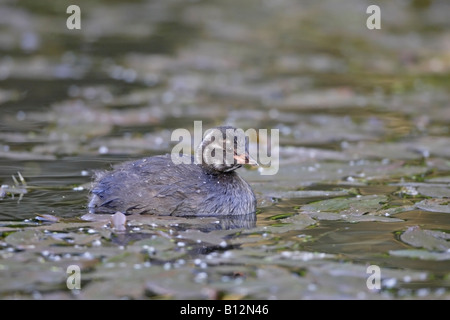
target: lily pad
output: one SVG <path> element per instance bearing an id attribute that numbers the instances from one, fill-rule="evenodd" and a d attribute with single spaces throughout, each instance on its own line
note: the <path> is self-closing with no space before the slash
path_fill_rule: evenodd
<path id="1" fill-rule="evenodd" d="M 351 198 L 341 198 L 329 199 L 315 202 L 302 206 L 300 211 L 314 218 L 321 220 L 342 220 L 351 222 L 366 221 L 395 222 L 404 221 L 396 218 L 391 218 L 390 215 L 396 213 L 411 210 L 411 207 L 399 207 L 384 209 L 384 206 L 388 200 L 387 196 L 381 195 L 368 195 L 366 196 L 359 196 Z"/>
<path id="2" fill-rule="evenodd" d="M 432 185 L 428 186 L 423 186 L 418 188 L 418 192 L 423 195 L 426 196 L 436 198 L 450 198 L 450 186 L 435 186 Z"/>
<path id="3" fill-rule="evenodd" d="M 310 212 L 309 215 L 319 220 L 341 220 L 349 222 L 361 222 L 365 221 L 388 222 L 401 222 L 405 220 L 396 218 L 381 216 L 373 215 L 367 214 L 369 215 L 358 216 L 342 214 L 329 212 Z"/>
<path id="4" fill-rule="evenodd" d="M 2 210 L 0 219 L 16 220 L 0 224 L 0 298 L 23 299 L 59 298 L 80 299 L 366 299 L 449 299 L 448 245 L 449 240 L 448 193 L 450 178 L 449 37 L 448 4 L 444 1 L 383 1 L 383 28 L 396 32 L 368 32 L 364 25 L 366 17 L 358 0 L 342 1 L 196 1 L 195 6 L 184 0 L 119 2 L 83 1 L 83 33 L 61 29 L 61 19 L 46 19 L 67 8 L 62 1 L 43 1 L 36 5 L 30 1 L 3 1 L 0 5 L 0 78 L 2 85 L 0 91 L 0 201 Z M 110 216 L 95 215 L 89 222 L 74 218 L 85 214 L 92 170 L 104 170 L 119 162 L 169 152 L 176 142 L 170 139 L 175 128 L 193 129 L 193 120 L 203 120 L 203 130 L 222 123 L 242 128 L 279 129 L 279 172 L 271 177 L 266 167 L 238 169 L 238 174 L 248 181 L 258 198 L 258 214 L 247 218 L 126 216 L 110 222 Z M 82 272 L 82 288 L 79 292 L 66 289 L 67 265 L 78 264 Z M 370 290 L 367 286 L 369 264 L 381 267 L 381 290 Z M 27 177 L 28 186 L 13 188 L 10 176 L 19 170 Z M 251 146 L 273 140 L 260 134 L 249 141 Z M 71 34 L 70 41 L 48 45 Z M 45 220 L 35 220 L 36 213 L 45 215 Z M 419 230 L 406 230 L 412 225 L 421 225 Z M 191 145 L 193 135 L 181 145 Z M 353 224 L 359 221 L 382 221 Z M 396 230 L 407 231 L 397 236 Z"/>
<path id="5" fill-rule="evenodd" d="M 307 214 L 300 213 L 295 215 L 290 215 L 289 217 L 278 220 L 281 223 L 275 223 L 271 225 L 257 227 L 249 230 L 245 230 L 240 233 L 240 235 L 247 235 L 254 236 L 257 234 L 267 238 L 270 235 L 278 234 L 282 234 L 291 231 L 299 231 L 304 229 L 317 223 L 317 221 L 313 219 Z M 247 237 L 244 242 L 252 242 L 257 240 L 257 237 L 252 240 Z M 235 238 L 233 243 L 239 243 L 239 240 L 244 238 L 240 237 L 239 238 Z"/>
<path id="6" fill-rule="evenodd" d="M 446 158 L 450 158 L 450 148 L 448 147 L 450 144 L 450 138 L 441 136 L 441 137 L 430 136 L 426 136 L 421 138 L 414 142 L 414 145 L 410 148 L 421 153 L 425 153 L 429 155 Z"/>
<path id="7" fill-rule="evenodd" d="M 267 260 L 271 261 L 286 260 L 293 260 L 306 261 L 335 258 L 335 255 L 315 252 L 311 252 L 291 251 L 282 251 L 281 253 L 273 256 L 269 256 L 268 255 Z"/>
<path id="8" fill-rule="evenodd" d="M 403 160 L 410 159 L 420 159 L 422 155 L 420 152 L 415 152 L 409 149 L 409 145 L 405 143 L 384 143 L 364 142 L 360 142 L 353 145 L 349 145 L 347 152 L 359 158 L 392 159 L 390 160 L 397 159 Z M 392 161 L 393 165 L 396 162 Z"/>
<path id="9" fill-rule="evenodd" d="M 208 232 L 202 232 L 199 230 L 197 230 L 190 229 L 185 231 L 179 232 L 179 237 L 182 239 L 188 239 L 198 243 L 202 243 L 203 242 L 216 245 L 219 245 L 225 242 L 222 236 L 218 235 L 215 234 L 214 231 Z"/>
<path id="10" fill-rule="evenodd" d="M 415 247 L 419 247 L 424 248 L 429 250 L 440 251 L 446 251 L 450 249 L 450 235 L 444 232 L 428 230 L 422 230 L 419 226 L 414 226 L 407 229 L 400 237 L 402 241 L 411 245 Z"/>
<path id="11" fill-rule="evenodd" d="M 45 246 L 53 244 L 61 243 L 65 243 L 65 240 L 60 240 L 49 235 L 44 234 L 42 231 L 30 229 L 31 230 L 18 231 L 11 234 L 7 236 L 4 240 L 7 243 L 15 247 L 22 249 L 33 248 L 38 245 L 41 246 Z"/>
<path id="12" fill-rule="evenodd" d="M 430 260 L 441 261 L 450 260 L 450 252 L 432 252 L 424 250 L 414 249 L 410 249 L 406 250 L 393 250 L 389 251 L 389 254 L 393 256 L 400 257 L 404 257 L 417 259 L 424 260 Z"/>
<path id="13" fill-rule="evenodd" d="M 426 182 L 435 183 L 445 183 L 450 184 L 450 176 L 438 176 L 440 177 L 429 178 L 431 179 L 426 179 Z"/>
<path id="14" fill-rule="evenodd" d="M 383 120 L 375 118 L 366 119 L 361 122 L 356 122 L 349 116 L 342 116 L 318 114 L 307 115 L 308 114 L 295 121 L 296 123 L 291 126 L 291 135 L 287 137 L 287 144 L 295 143 L 296 140 L 307 141 L 311 144 L 322 144 L 339 141 L 359 141 L 370 140 L 381 137 L 385 132 Z"/>
<path id="15" fill-rule="evenodd" d="M 390 299 L 394 298 L 388 292 L 384 292 L 383 289 L 400 288 L 403 282 L 407 282 L 414 281 L 419 283 L 427 280 L 429 276 L 426 272 L 407 269 L 408 268 L 397 269 L 385 268 L 381 267 L 381 285 L 379 294 L 374 295 L 367 287 L 367 281 L 371 273 L 370 273 L 367 265 L 352 263 L 341 263 L 333 261 L 327 261 L 327 263 L 317 264 L 313 268 L 309 268 L 306 277 L 309 281 L 315 283 L 317 287 L 317 291 L 314 295 L 320 295 L 322 298 L 327 297 L 327 298 L 334 297 L 335 292 L 339 292 L 338 298 L 343 297 L 363 299 L 372 298 L 380 299 L 385 298 Z"/>
<path id="16" fill-rule="evenodd" d="M 356 191 L 355 189 L 348 189 L 350 190 L 330 191 L 311 190 L 293 191 L 283 191 L 273 192 L 268 194 L 269 197 L 288 199 L 297 198 L 311 198 L 318 197 L 322 198 L 346 196 Z"/>
<path id="17" fill-rule="evenodd" d="M 163 251 L 172 249 L 176 246 L 173 240 L 169 239 L 160 236 L 156 236 L 149 239 L 140 240 L 135 242 L 133 245 L 144 249 L 151 249 L 152 248 L 157 251 Z"/>
<path id="18" fill-rule="evenodd" d="M 37 214 L 36 220 L 48 222 L 58 222 L 62 219 L 59 217 L 57 217 L 53 215 L 47 214 Z"/>
<path id="19" fill-rule="evenodd" d="M 201 283 L 197 283 L 194 279 L 200 279 L 207 276 L 206 272 L 202 277 L 199 277 L 194 274 L 186 272 L 188 270 L 169 270 L 162 273 L 157 277 L 148 278 L 145 284 L 146 290 L 146 294 L 151 297 L 158 296 L 170 298 L 175 297 L 178 299 L 208 299 L 217 298 L 218 291 L 208 287 Z"/>
<path id="20" fill-rule="evenodd" d="M 350 214 L 356 216 L 358 216 L 379 210 L 383 205 L 388 200 L 386 196 L 382 195 L 370 195 L 366 196 L 360 196 L 349 198 L 338 198 L 314 202 L 307 205 L 302 206 L 301 210 L 307 212 L 311 212 L 315 211 L 320 212 L 338 212 L 342 214 Z"/>
<path id="21" fill-rule="evenodd" d="M 416 207 L 422 210 L 426 211 L 437 212 L 450 213 L 450 199 L 425 199 L 415 204 Z"/>
<path id="22" fill-rule="evenodd" d="M 54 262 L 50 263 L 42 262 L 38 263 L 29 259 L 27 264 L 22 261 L 1 261 L 2 284 L 0 287 L 0 293 L 3 295 L 9 292 L 29 292 L 31 287 L 34 290 L 41 290 L 45 291 L 50 290 L 60 290 L 65 284 L 65 280 L 67 279 L 67 275 L 62 267 L 56 266 Z"/>
<path id="23" fill-rule="evenodd" d="M 117 231 L 125 231 L 126 229 L 126 216 L 122 213 L 118 211 L 113 215 L 111 217 L 110 221 L 112 225 L 113 229 L 114 229 Z"/>
<path id="24" fill-rule="evenodd" d="M 317 183 L 336 183 L 337 180 L 342 185 L 346 183 L 352 186 L 359 185 L 366 185 L 369 181 L 382 179 L 402 177 L 423 174 L 427 172 L 428 168 L 424 166 L 405 165 L 405 161 L 398 160 L 390 162 L 366 160 L 350 161 L 348 163 L 334 162 L 323 162 L 319 163 L 311 158 L 306 161 L 299 162 L 298 158 L 293 157 L 292 162 L 287 162 L 283 159 L 280 159 L 279 169 L 271 183 L 271 192 L 276 187 L 283 189 L 293 190 L 305 187 Z M 242 175 L 250 181 L 260 182 L 267 184 L 267 176 L 262 175 L 256 170 L 243 171 Z M 264 189 L 264 185 L 260 188 Z"/>

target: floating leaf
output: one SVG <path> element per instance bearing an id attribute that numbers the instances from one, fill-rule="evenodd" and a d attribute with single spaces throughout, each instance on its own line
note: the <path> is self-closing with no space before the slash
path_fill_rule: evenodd
<path id="1" fill-rule="evenodd" d="M 53 238 L 50 233 L 49 235 L 43 233 L 42 231 L 30 229 L 31 230 L 18 231 L 11 234 L 7 236 L 4 240 L 7 243 L 13 246 L 23 249 L 31 248 L 35 248 L 35 246 L 44 246 L 59 243 L 63 243 L 66 241 Z"/>
<path id="2" fill-rule="evenodd" d="M 300 213 L 293 215 L 280 215 L 279 219 L 275 220 L 278 222 L 267 226 L 262 226 L 247 230 L 241 232 L 241 235 L 248 235 L 253 236 L 253 239 L 246 238 L 245 240 L 241 237 L 233 239 L 233 243 L 239 243 L 239 240 L 243 240 L 245 242 L 252 242 L 256 241 L 255 235 L 262 235 L 267 236 L 271 234 L 282 234 L 291 231 L 297 231 L 302 230 L 317 223 L 318 222 L 306 214 Z"/>
<path id="3" fill-rule="evenodd" d="M 218 245 L 222 244 L 224 241 L 223 237 L 220 235 L 215 234 L 214 231 L 208 232 L 202 232 L 198 230 L 188 229 L 190 230 L 182 231 L 184 232 L 179 232 L 179 236 L 183 239 L 188 239 L 194 241 L 194 242 L 203 243 L 203 242 L 211 244 Z"/>
<path id="4" fill-rule="evenodd" d="M 268 196 L 276 198 L 290 199 L 295 198 L 313 198 L 317 197 L 324 198 L 344 196 L 356 192 L 356 189 L 348 189 L 350 190 L 332 191 L 311 190 L 297 191 L 284 191 L 272 192 L 268 194 Z"/>
<path id="5" fill-rule="evenodd" d="M 307 261 L 324 259 L 328 258 L 332 258 L 336 256 L 335 255 L 322 253 L 313 252 L 293 251 L 282 251 L 281 253 L 276 255 L 267 257 L 268 260 L 272 260 L 276 261 L 279 259 Z"/>
<path id="6" fill-rule="evenodd" d="M 105 222 L 110 221 L 111 215 L 107 214 L 99 214 L 87 213 L 89 214 L 85 214 L 80 217 L 81 220 L 90 221 L 103 221 Z"/>
<path id="7" fill-rule="evenodd" d="M 450 199 L 425 199 L 415 204 L 416 207 L 422 210 L 434 212 L 437 212 L 450 213 Z"/>
<path id="8" fill-rule="evenodd" d="M 38 220 L 48 222 L 58 222 L 62 219 L 53 215 L 47 214 L 37 214 L 36 220 Z"/>
<path id="9" fill-rule="evenodd" d="M 438 176 L 440 177 L 429 178 L 431 179 L 426 179 L 426 182 L 435 183 L 450 183 L 450 176 Z"/>
<path id="10" fill-rule="evenodd" d="M 195 274 L 186 270 L 163 270 L 156 276 L 147 279 L 145 284 L 147 295 L 152 296 L 175 297 L 178 299 L 206 299 L 217 298 L 217 291 L 202 283 L 201 282 L 202 277 L 199 277 Z M 207 273 L 203 272 L 203 277 L 207 278 Z"/>
<path id="11" fill-rule="evenodd" d="M 432 252 L 424 250 L 413 249 L 409 249 L 407 250 L 393 250 L 389 251 L 389 254 L 393 256 L 402 257 L 414 258 L 422 260 L 434 260 L 439 261 L 450 260 L 450 252 Z"/>
<path id="12" fill-rule="evenodd" d="M 172 249 L 176 246 L 173 240 L 168 239 L 164 237 L 158 236 L 156 236 L 149 239 L 140 240 L 135 242 L 134 242 L 133 246 L 137 246 L 141 248 L 145 248 L 149 249 L 152 248 L 157 251 L 163 251 Z"/>
<path id="13" fill-rule="evenodd" d="M 405 220 L 395 218 L 368 214 L 368 215 L 357 216 L 353 215 L 342 214 L 330 212 L 309 212 L 308 215 L 319 220 L 341 220 L 351 222 L 375 221 L 380 222 L 401 222 Z"/>
<path id="14" fill-rule="evenodd" d="M 78 233 L 70 232 L 72 233 L 63 234 L 63 238 L 66 239 L 70 239 L 72 244 L 72 241 L 74 245 L 88 245 L 92 244 L 93 241 L 98 240 L 101 238 L 101 234 L 90 234 Z"/>
<path id="15" fill-rule="evenodd" d="M 368 195 L 366 196 L 359 196 L 351 198 L 337 198 L 324 200 L 315 202 L 302 206 L 300 211 L 320 220 L 342 220 L 351 222 L 368 221 L 391 222 L 400 222 L 404 220 L 388 217 L 392 214 L 409 210 L 411 210 L 411 207 L 407 206 L 384 209 L 384 206 L 388 199 L 385 195 Z"/>
<path id="16" fill-rule="evenodd" d="M 435 198 L 450 198 L 450 187 L 448 186 L 436 186 L 431 185 L 427 186 L 423 186 L 418 188 L 418 192 L 422 195 Z"/>
<path id="17" fill-rule="evenodd" d="M 300 228 L 305 228 L 312 225 L 316 224 L 317 222 L 308 215 L 307 214 L 299 213 L 300 214 L 293 215 L 287 218 L 282 220 L 283 222 L 287 223 L 291 223 Z"/>
<path id="18" fill-rule="evenodd" d="M 122 213 L 118 211 L 113 215 L 112 215 L 110 219 L 113 229 L 115 229 L 117 231 L 125 231 L 126 229 L 126 220 L 127 222 L 126 216 Z"/>

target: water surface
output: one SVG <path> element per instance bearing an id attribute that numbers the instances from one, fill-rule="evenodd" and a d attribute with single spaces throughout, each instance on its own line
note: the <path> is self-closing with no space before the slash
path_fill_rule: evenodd
<path id="1" fill-rule="evenodd" d="M 67 1 L 39 1 L 3 2 L 0 8 L 0 181 L 6 194 L 0 201 L 0 297 L 7 299 L 49 298 L 264 299 L 449 299 L 450 275 L 450 209 L 448 200 L 450 193 L 449 22 L 447 13 L 450 8 L 445 1 L 398 3 L 381 2 L 382 30 L 368 30 L 365 26 L 369 2 L 348 0 L 343 2 L 277 1 L 175 1 L 81 2 L 82 30 L 68 30 L 65 26 Z M 91 177 L 95 170 L 105 170 L 122 161 L 169 152 L 175 143 L 169 141 L 172 130 L 177 128 L 193 129 L 194 121 L 203 121 L 203 129 L 224 123 L 243 128 L 280 129 L 280 171 L 272 177 L 246 167 L 239 172 L 253 186 L 258 198 L 257 220 L 205 218 L 191 219 L 129 216 L 125 231 L 117 231 L 106 216 L 87 221 L 79 219 L 85 214 Z M 66 289 L 67 266 L 80 265 L 83 285 L 79 291 Z M 382 283 L 379 289 L 368 289 L 369 265 L 380 266 Z M 14 185 L 13 175 L 18 179 L 19 171 L 28 185 Z"/>

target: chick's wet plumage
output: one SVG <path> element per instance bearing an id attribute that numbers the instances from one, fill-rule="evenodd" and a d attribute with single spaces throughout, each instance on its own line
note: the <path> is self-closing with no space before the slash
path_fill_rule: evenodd
<path id="1" fill-rule="evenodd" d="M 233 170 L 241 165 L 230 164 L 228 168 L 218 170 L 206 163 L 198 164 L 193 163 L 194 158 L 189 157 L 190 164 L 174 164 L 170 155 L 164 155 L 145 158 L 137 161 L 126 162 L 115 167 L 113 171 L 97 173 L 91 192 L 91 198 L 88 206 L 91 213 L 114 213 L 118 211 L 128 214 L 143 213 L 159 215 L 188 216 L 227 215 L 243 215 L 255 212 L 256 208 L 256 198 L 249 184 Z M 202 152 L 204 145 L 210 143 L 207 135 L 197 152 Z M 231 127 L 219 127 L 223 129 Z"/>

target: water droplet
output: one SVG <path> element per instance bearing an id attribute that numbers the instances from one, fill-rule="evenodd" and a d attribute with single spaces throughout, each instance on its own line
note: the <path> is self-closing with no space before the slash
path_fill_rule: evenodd
<path id="1" fill-rule="evenodd" d="M 18 111 L 16 115 L 16 119 L 19 121 L 24 121 L 26 118 L 26 113 L 23 111 Z"/>
<path id="2" fill-rule="evenodd" d="M 307 285 L 309 286 L 307 287 L 309 291 L 315 291 L 317 290 L 317 286 L 315 284 L 311 283 Z"/>
<path id="3" fill-rule="evenodd" d="M 424 297 L 429 295 L 430 294 L 430 290 L 427 288 L 420 288 L 422 289 L 418 289 L 416 293 L 418 297 Z"/>
<path id="4" fill-rule="evenodd" d="M 393 278 L 389 278 L 391 279 L 387 279 L 383 281 L 383 285 L 387 288 L 392 288 L 396 285 L 397 281 L 397 279 Z"/>
<path id="5" fill-rule="evenodd" d="M 93 255 L 89 252 L 86 252 L 82 254 L 82 257 L 88 259 L 93 259 Z"/>
<path id="6" fill-rule="evenodd" d="M 194 279 L 195 282 L 204 282 L 207 278 L 208 276 L 206 272 L 201 272 L 197 274 Z"/>
<path id="7" fill-rule="evenodd" d="M 135 81 L 137 76 L 137 72 L 135 70 L 131 69 L 127 69 L 123 71 L 122 76 L 123 80 L 126 82 L 131 83 Z"/>
<path id="8" fill-rule="evenodd" d="M 100 146 L 98 150 L 99 153 L 102 154 L 107 154 L 109 151 L 108 147 L 104 146 Z"/>

